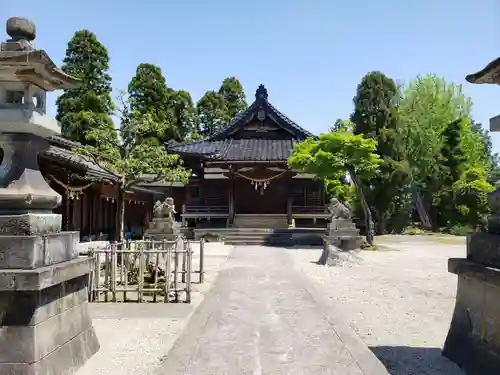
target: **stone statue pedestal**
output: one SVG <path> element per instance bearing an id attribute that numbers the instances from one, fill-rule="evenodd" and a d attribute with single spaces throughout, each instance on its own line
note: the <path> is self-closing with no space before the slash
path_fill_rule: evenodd
<path id="1" fill-rule="evenodd" d="M 500 375 L 500 235 L 485 233 L 473 233 L 467 237 L 467 259 L 451 258 L 448 262 L 448 270 L 458 276 L 458 281 L 455 308 L 443 351 L 443 355 L 459 365 L 470 375 Z"/>
<path id="2" fill-rule="evenodd" d="M 154 217 L 150 223 L 149 229 L 145 232 L 145 237 L 154 240 L 160 240 L 175 241 L 180 233 L 179 223 L 176 222 L 174 218 L 175 210 L 175 205 L 172 197 L 167 197 L 164 202 L 158 201 L 155 204 L 153 210 Z"/>
<path id="3" fill-rule="evenodd" d="M 317 264 L 332 266 L 343 266 L 347 264 L 356 264 L 360 263 L 361 259 L 358 255 L 362 239 L 359 235 L 359 231 L 351 219 L 332 218 L 327 227 L 326 234 L 323 238 L 323 252 Z"/>
<path id="4" fill-rule="evenodd" d="M 167 217 L 156 217 L 151 221 L 148 229 L 145 234 L 146 237 L 155 240 L 161 240 L 174 241 L 179 236 L 180 232 L 179 223 L 175 222 L 172 222 L 171 218 Z"/>
<path id="5" fill-rule="evenodd" d="M 342 250 L 352 250 L 359 249 L 361 244 L 362 239 L 359 233 L 359 229 L 356 228 L 355 223 L 353 223 L 351 219 L 340 219 L 336 218 L 338 219 L 333 219 L 328 223 L 326 233 L 324 237 L 324 241 L 332 245 L 337 247 Z"/>

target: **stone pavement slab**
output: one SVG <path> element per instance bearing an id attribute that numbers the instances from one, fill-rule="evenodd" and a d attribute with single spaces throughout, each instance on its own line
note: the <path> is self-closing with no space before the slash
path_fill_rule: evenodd
<path id="1" fill-rule="evenodd" d="M 388 375 L 387 370 L 357 336 L 335 313 L 326 303 L 318 292 L 301 274 L 294 269 L 291 257 L 284 249 L 258 246 L 235 247 L 231 254 L 225 268 L 184 331 L 155 374 L 223 375 L 266 374 L 274 375 L 289 374 Z"/>

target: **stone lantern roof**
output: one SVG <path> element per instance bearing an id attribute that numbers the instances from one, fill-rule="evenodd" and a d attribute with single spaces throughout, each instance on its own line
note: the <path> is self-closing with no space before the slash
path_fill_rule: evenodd
<path id="1" fill-rule="evenodd" d="M 4 78 L 11 81 L 14 76 L 20 81 L 33 84 L 46 91 L 53 91 L 59 89 L 68 89 L 76 87 L 80 80 L 67 74 L 57 67 L 45 51 L 36 49 L 32 43 L 36 36 L 36 27 L 32 22 L 26 19 L 17 17 L 13 17 L 8 20 L 6 26 L 6 32 L 12 38 L 1 44 L 0 52 L 0 65 L 2 68 L 0 71 L 0 80 Z"/>

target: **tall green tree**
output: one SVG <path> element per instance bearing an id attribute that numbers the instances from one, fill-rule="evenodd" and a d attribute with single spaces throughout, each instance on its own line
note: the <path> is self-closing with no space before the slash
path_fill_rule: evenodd
<path id="1" fill-rule="evenodd" d="M 169 107 L 172 113 L 174 123 L 179 135 L 179 141 L 184 141 L 195 140 L 199 138 L 198 131 L 196 125 L 196 110 L 191 96 L 189 92 L 182 90 L 172 90 L 169 95 L 168 100 Z"/>
<path id="2" fill-rule="evenodd" d="M 361 179 L 369 179 L 376 175 L 382 160 L 376 152 L 377 146 L 376 140 L 367 138 L 360 134 L 356 136 L 349 132 L 338 131 L 321 134 L 318 139 L 309 138 L 302 142 L 295 144 L 288 162 L 291 167 L 313 174 L 322 179 L 331 181 L 340 180 L 348 173 L 355 186 L 357 197 L 361 203 L 364 211 L 367 241 L 373 245 L 373 233 L 371 213 L 365 198 L 364 189 Z"/>
<path id="3" fill-rule="evenodd" d="M 224 100 L 226 109 L 226 115 L 228 119 L 233 119 L 236 114 L 241 111 L 247 108 L 248 106 L 243 88 L 239 80 L 235 77 L 229 77 L 224 79 L 218 92 Z"/>
<path id="4" fill-rule="evenodd" d="M 472 104 L 471 100 L 463 94 L 461 86 L 434 75 L 418 76 L 401 89 L 398 110 L 401 124 L 398 131 L 402 139 L 400 146 L 401 152 L 409 163 L 412 177 L 412 182 L 421 192 L 432 222 L 436 229 L 445 226 L 449 227 L 455 225 L 458 219 L 457 211 L 452 200 L 453 186 L 467 170 L 476 169 L 484 170 L 487 175 L 490 170 L 490 163 L 487 156 L 487 143 L 476 125 L 472 122 L 470 112 Z"/>
<path id="5" fill-rule="evenodd" d="M 440 164 L 443 168 L 442 178 L 443 177 L 447 178 L 445 182 L 450 182 L 452 183 L 458 180 L 463 173 L 466 160 L 464 151 L 462 148 L 462 140 L 461 140 L 463 129 L 463 123 L 461 118 L 452 122 L 446 126 L 441 136 L 443 141 L 441 149 L 441 155 L 442 161 Z"/>
<path id="6" fill-rule="evenodd" d="M 124 99 L 120 101 L 126 108 L 120 108 L 120 113 L 127 115 L 121 121 L 120 133 L 127 133 L 127 142 L 114 138 L 109 137 L 109 133 L 100 128 L 96 128 L 89 131 L 88 136 L 93 142 L 76 150 L 82 156 L 95 163 L 108 172 L 119 177 L 119 189 L 117 217 L 117 221 L 120 225 L 117 229 L 116 237 L 123 241 L 125 207 L 124 198 L 127 191 L 133 186 L 141 182 L 168 181 L 174 181 L 187 182 L 189 175 L 189 171 L 185 169 L 178 155 L 167 153 L 163 144 L 158 143 L 156 139 L 152 138 L 150 134 L 157 134 L 161 129 L 163 125 L 149 112 L 144 113 L 136 112 L 131 109 L 132 103 Z M 154 179 L 144 177 L 146 175 L 155 175 Z"/>
<path id="7" fill-rule="evenodd" d="M 449 219 L 456 215 L 455 205 L 453 191 L 453 186 L 460 178 L 465 171 L 466 161 L 461 141 L 463 124 L 461 118 L 447 125 L 441 135 L 442 141 L 442 145 L 440 153 L 440 157 L 436 161 L 439 168 L 440 186 L 436 193 L 433 201 L 435 206 L 439 207 L 435 215 L 437 225 L 443 227 L 448 225 Z"/>
<path id="8" fill-rule="evenodd" d="M 484 149 L 484 155 L 486 163 L 488 167 L 485 171 L 488 171 L 486 179 L 490 184 L 495 185 L 500 179 L 500 156 L 493 151 L 493 146 L 491 137 L 488 130 L 483 128 L 482 124 L 476 122 L 472 120 L 471 126 L 472 132 L 479 136 L 480 142 L 480 149 Z M 465 147 L 466 149 L 471 148 L 466 145 Z"/>
<path id="9" fill-rule="evenodd" d="M 460 118 L 470 118 L 471 100 L 464 95 L 460 85 L 449 83 L 433 74 L 417 77 L 402 88 L 398 108 L 400 124 L 398 131 L 402 139 L 400 146 L 405 159 L 409 161 L 415 182 L 423 181 L 427 177 L 435 175 L 437 169 L 436 160 L 439 156 L 442 145 L 442 134 L 447 125 Z M 468 150 L 474 153 L 470 158 L 481 160 L 478 156 L 482 151 L 476 151 L 472 149 Z M 469 132 L 470 126 L 464 125 L 463 132 Z M 468 136 L 463 137 L 465 141 Z"/>
<path id="10" fill-rule="evenodd" d="M 109 56 L 107 50 L 98 40 L 95 34 L 87 30 L 81 30 L 76 32 L 68 44 L 65 57 L 62 66 L 63 71 L 80 79 L 82 83 L 76 88 L 65 90 L 56 100 L 57 110 L 56 118 L 61 124 L 62 134 L 72 140 L 86 144 L 90 142 L 87 136 L 90 131 L 97 128 L 109 133 L 109 136 L 116 136 L 111 116 L 115 107 L 111 98 L 111 77 L 108 72 L 109 68 Z"/>
<path id="11" fill-rule="evenodd" d="M 151 134 L 151 136 L 157 139 L 160 144 L 172 139 L 177 140 L 181 139 L 180 132 L 175 123 L 172 112 L 169 107 L 169 99 L 170 91 L 160 68 L 154 64 L 146 63 L 142 63 L 137 67 L 135 76 L 132 78 L 128 86 L 128 91 L 130 107 L 130 112 L 133 114 L 138 113 L 142 115 L 149 114 L 158 125 L 157 134 Z"/>
<path id="12" fill-rule="evenodd" d="M 226 103 L 223 97 L 218 92 L 212 91 L 207 91 L 199 101 L 198 101 L 196 106 L 199 134 L 204 137 L 209 137 L 213 135 L 231 120 L 230 119 L 227 113 Z"/>
<path id="13" fill-rule="evenodd" d="M 387 232 L 390 219 L 403 207 L 400 199 L 407 188 L 408 169 L 406 163 L 397 150 L 399 138 L 397 130 L 399 124 L 397 108 L 397 102 L 399 90 L 393 80 L 380 72 L 374 71 L 364 76 L 357 88 L 356 95 L 353 100 L 354 104 L 354 110 L 350 118 L 353 124 L 353 134 L 362 134 L 377 141 L 377 153 L 383 161 L 378 175 L 368 180 L 361 180 L 366 188 L 366 193 L 368 204 L 374 212 L 378 234 Z"/>

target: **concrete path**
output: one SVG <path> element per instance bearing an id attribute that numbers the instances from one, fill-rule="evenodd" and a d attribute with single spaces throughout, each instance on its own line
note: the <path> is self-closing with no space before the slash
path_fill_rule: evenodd
<path id="1" fill-rule="evenodd" d="M 207 295 L 182 335 L 154 374 L 224 375 L 265 374 L 274 375 L 285 374 L 388 375 L 387 370 L 349 327 L 323 302 L 323 298 L 303 276 L 294 269 L 291 257 L 285 249 L 255 246 L 235 248 L 213 288 Z"/>

